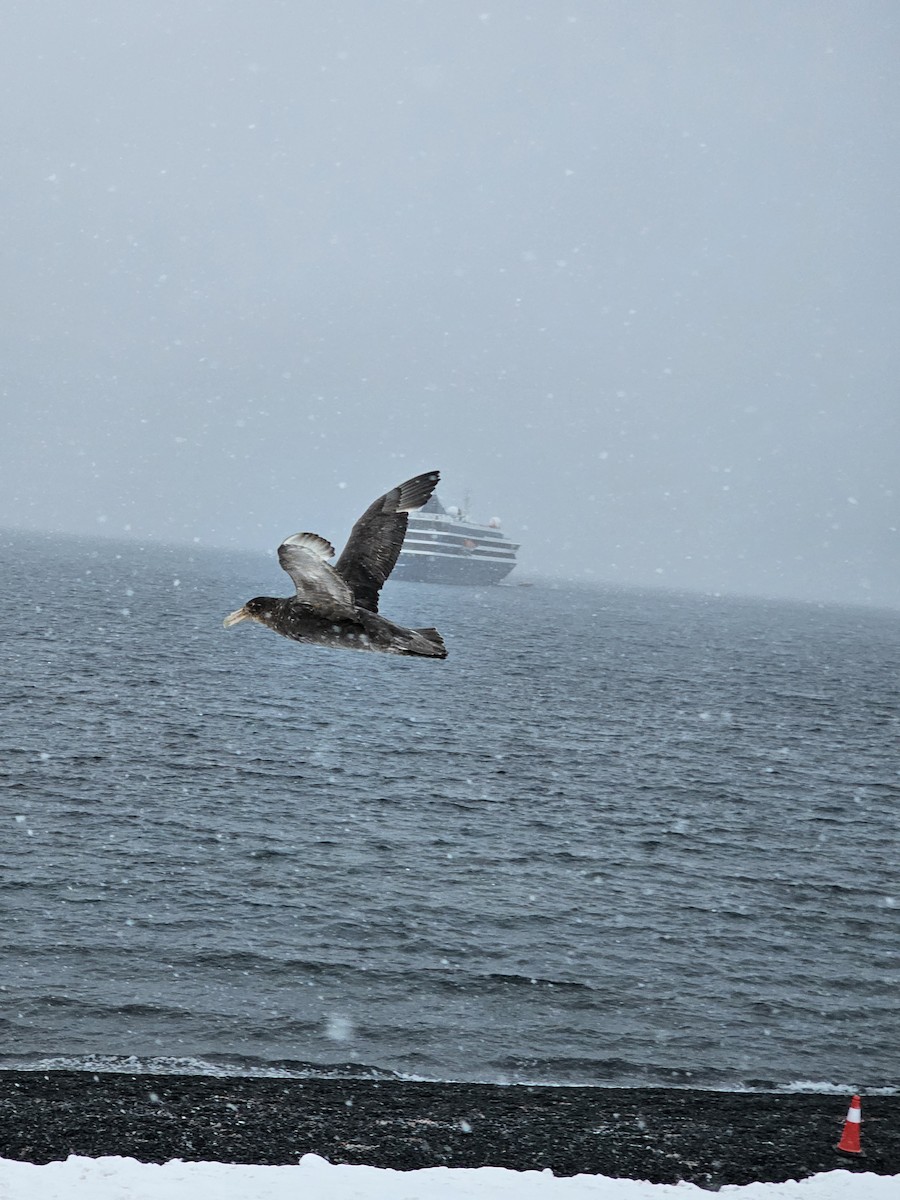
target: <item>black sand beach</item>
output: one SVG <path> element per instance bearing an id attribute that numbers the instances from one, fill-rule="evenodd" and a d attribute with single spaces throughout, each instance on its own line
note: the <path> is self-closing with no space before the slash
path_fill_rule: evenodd
<path id="1" fill-rule="evenodd" d="M 287 1165 L 312 1152 L 330 1160 L 407 1170 L 429 1166 L 502 1166 L 520 1170 L 549 1168 L 557 1175 L 592 1173 L 662 1182 L 690 1181 L 713 1190 L 724 1184 L 784 1180 L 840 1168 L 900 1174 L 900 1096 L 863 1096 L 862 1158 L 835 1151 L 850 1096 L 720 1092 L 648 1088 L 620 1089 L 333 1079 L 297 1079 L 0 1071 L 0 1156 L 41 1164 L 70 1156 L 122 1155 L 153 1163 L 176 1159 Z"/>

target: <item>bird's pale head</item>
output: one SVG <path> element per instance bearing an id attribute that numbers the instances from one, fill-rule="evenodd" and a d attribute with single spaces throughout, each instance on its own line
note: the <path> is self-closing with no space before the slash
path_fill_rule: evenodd
<path id="1" fill-rule="evenodd" d="M 223 624 L 226 629 L 244 620 L 253 620 L 267 625 L 267 620 L 271 615 L 273 600 L 267 597 L 257 597 L 250 600 L 239 609 L 231 613 L 224 618 Z"/>

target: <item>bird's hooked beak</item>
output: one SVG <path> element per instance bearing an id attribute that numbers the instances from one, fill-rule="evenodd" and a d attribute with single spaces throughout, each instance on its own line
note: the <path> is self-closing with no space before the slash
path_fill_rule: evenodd
<path id="1" fill-rule="evenodd" d="M 224 618 L 223 624 L 225 628 L 229 628 L 244 620 L 251 619 L 251 615 L 247 610 L 245 605 L 239 609 L 231 613 Z"/>

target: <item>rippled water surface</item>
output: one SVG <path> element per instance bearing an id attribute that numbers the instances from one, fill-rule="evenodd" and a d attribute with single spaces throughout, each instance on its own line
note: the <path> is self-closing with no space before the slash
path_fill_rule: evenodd
<path id="1" fill-rule="evenodd" d="M 899 1081 L 897 812 L 900 793 L 900 614 L 561 586 L 470 590 L 389 583 L 381 608 L 400 622 L 439 627 L 451 653 L 446 663 L 300 647 L 253 625 L 224 631 L 221 617 L 253 594 L 290 590 L 274 560 L 7 535 L 0 539 L 4 612 L 0 632 L 3 957 L 1 1066 L 108 1065 L 127 1057 L 199 1070 L 376 1069 L 435 1078 L 783 1087 L 806 1081 L 885 1087 Z"/>

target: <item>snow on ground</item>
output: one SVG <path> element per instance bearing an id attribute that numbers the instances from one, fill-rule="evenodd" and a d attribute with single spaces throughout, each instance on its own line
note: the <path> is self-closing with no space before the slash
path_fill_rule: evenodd
<path id="1" fill-rule="evenodd" d="M 4 1200 L 659 1200 L 709 1197 L 710 1193 L 691 1184 L 665 1185 L 587 1175 L 558 1179 L 549 1172 L 517 1172 L 502 1168 L 456 1169 L 441 1167 L 405 1172 L 362 1166 L 332 1165 L 316 1155 L 307 1155 L 293 1166 L 258 1166 L 172 1161 L 162 1165 L 140 1163 L 131 1158 L 107 1157 L 96 1159 L 72 1156 L 66 1161 L 40 1166 L 0 1159 L 0 1197 Z M 889 1177 L 838 1170 L 801 1180 L 775 1184 L 725 1185 L 718 1194 L 736 1200 L 900 1200 L 900 1175 Z"/>

